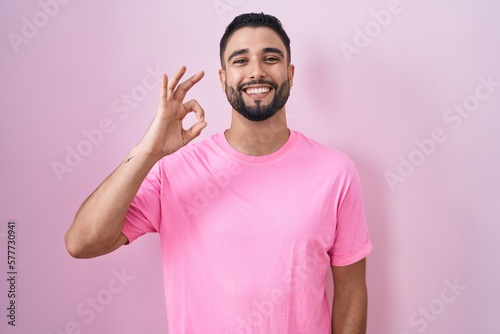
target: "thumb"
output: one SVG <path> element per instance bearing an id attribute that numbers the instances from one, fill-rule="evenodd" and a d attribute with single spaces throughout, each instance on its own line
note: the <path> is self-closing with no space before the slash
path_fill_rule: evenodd
<path id="1" fill-rule="evenodd" d="M 185 131 L 185 136 L 186 144 L 195 138 L 199 136 L 202 130 L 207 126 L 207 122 L 206 121 L 202 121 L 195 124 Z"/>

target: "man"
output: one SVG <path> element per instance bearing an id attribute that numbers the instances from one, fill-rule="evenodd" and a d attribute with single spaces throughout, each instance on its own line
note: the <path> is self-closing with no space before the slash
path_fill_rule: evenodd
<path id="1" fill-rule="evenodd" d="M 372 249 L 365 222 L 360 184 L 354 165 L 344 154 L 319 144 L 286 126 L 285 104 L 293 83 L 294 67 L 291 63 L 290 42 L 278 19 L 268 14 L 241 14 L 228 26 L 220 44 L 220 82 L 232 108 L 231 128 L 201 142 L 185 146 L 205 128 L 204 111 L 195 99 L 184 103 L 186 92 L 204 76 L 201 72 L 178 84 L 186 70 L 183 66 L 169 81 L 164 74 L 157 113 L 145 136 L 118 167 L 82 205 L 65 237 L 68 252 L 74 257 L 87 258 L 106 254 L 148 232 L 160 233 L 169 329 L 169 333 L 312 333 L 358 334 L 366 332 L 367 293 L 365 279 L 365 257 Z M 325 289 L 327 274 L 331 267 L 334 280 L 334 299 L 332 323 Z M 188 112 L 196 113 L 198 122 L 185 131 L 181 122 Z"/>

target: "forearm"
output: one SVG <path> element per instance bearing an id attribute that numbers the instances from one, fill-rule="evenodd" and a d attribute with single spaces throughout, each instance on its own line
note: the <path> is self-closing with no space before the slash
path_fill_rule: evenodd
<path id="1" fill-rule="evenodd" d="M 128 208 L 145 178 L 155 163 L 165 156 L 173 153 L 188 143 L 200 134 L 207 124 L 204 120 L 204 111 L 195 99 L 184 103 L 185 93 L 203 77 L 204 72 L 199 72 L 180 84 L 178 83 L 187 69 L 183 66 L 169 81 L 166 75 L 162 74 L 162 82 L 158 107 L 156 114 L 148 130 L 141 141 L 130 153 L 125 160 L 91 195 L 82 205 L 76 215 L 73 223 L 65 235 L 66 246 L 70 254 L 75 257 L 93 257 L 105 254 L 117 248 L 126 242 L 126 238 L 121 233 Z M 189 112 L 196 112 L 198 122 L 185 131 L 181 122 Z"/>
<path id="2" fill-rule="evenodd" d="M 78 211 L 72 224 L 65 236 L 65 240 L 68 251 L 72 256 L 85 258 L 97 256 L 107 253 L 117 241 L 121 234 L 126 213 L 143 180 L 154 165 L 156 160 L 143 153 L 137 148 L 133 148 L 127 157 L 103 183 L 87 198 Z"/>
<path id="3" fill-rule="evenodd" d="M 332 334 L 366 334 L 367 318 L 367 291 L 365 289 L 358 291 L 335 291 L 333 304 L 332 325 Z"/>

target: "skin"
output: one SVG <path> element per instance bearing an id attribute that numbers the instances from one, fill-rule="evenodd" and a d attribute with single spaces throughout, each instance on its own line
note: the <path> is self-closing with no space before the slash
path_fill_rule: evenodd
<path id="1" fill-rule="evenodd" d="M 224 92 L 231 86 L 234 90 L 240 84 L 261 79 L 274 81 L 279 84 L 287 80 L 290 86 L 293 87 L 294 65 L 288 65 L 286 55 L 286 48 L 277 34 L 269 28 L 243 28 L 234 33 L 229 40 L 224 55 L 224 69 L 219 70 L 221 86 Z M 366 258 L 353 264 L 346 266 L 332 266 L 332 270 L 334 282 L 334 301 L 332 319 L 332 333 L 337 334 L 359 334 L 366 333 L 367 307 L 367 292 L 365 276 Z M 256 122 L 245 119 L 233 107 L 231 128 L 226 133 L 226 137 L 229 143 L 239 151 L 248 155 L 260 155 L 269 154 L 280 148 L 288 139 L 289 131 L 286 125 L 286 112 L 284 107 L 273 116 L 264 122 Z M 251 106 L 256 105 L 256 99 L 261 100 L 260 104 L 269 104 L 276 93 L 272 88 L 269 93 L 256 98 L 243 93 L 244 101 Z M 267 134 L 272 133 L 273 139 L 269 141 L 253 141 L 245 138 L 263 138 L 264 131 Z M 268 131 L 280 125 L 284 125 L 273 131 Z M 268 52 L 273 49 L 279 50 L 282 52 Z M 231 57 L 235 52 L 239 55 Z M 247 50 L 243 54 L 240 50 Z M 258 87 L 266 85 L 252 85 Z"/>
<path id="2" fill-rule="evenodd" d="M 367 290 L 365 276 L 366 278 L 366 259 L 363 259 L 353 264 L 345 266 L 332 266 L 332 270 L 334 283 L 334 293 L 332 323 L 332 334 L 362 334 L 366 333 L 367 321 Z"/>
<path id="3" fill-rule="evenodd" d="M 65 236 L 65 241 L 68 252 L 75 258 L 88 258 L 100 256 L 113 251 L 128 242 L 122 231 L 126 212 L 141 184 L 154 164 L 164 157 L 173 153 L 197 137 L 206 126 L 203 109 L 195 99 L 184 103 L 185 94 L 203 77 L 204 73 L 200 72 L 179 84 L 187 68 L 183 67 L 170 79 L 163 75 L 157 112 L 149 128 L 143 138 L 130 152 L 124 160 L 82 204 Z M 277 91 L 269 85 L 254 83 L 247 87 L 255 88 L 270 87 L 268 92 L 257 95 L 238 90 L 238 86 L 261 80 L 275 82 L 279 88 L 286 84 L 293 87 L 294 65 L 289 64 L 284 44 L 276 33 L 268 28 L 243 28 L 233 33 L 228 41 L 224 56 L 223 68 L 218 71 L 222 89 L 225 93 L 230 91 L 241 94 L 245 104 L 249 106 L 265 106 L 271 103 Z M 366 319 L 367 297 L 365 278 L 365 259 L 354 264 L 342 267 L 332 266 L 335 293 L 332 318 L 332 329 L 334 334 L 357 334 L 366 333 Z M 265 120 L 256 122 L 246 118 L 233 108 L 230 128 L 225 133 L 226 138 L 231 146 L 242 153 L 253 156 L 267 155 L 277 151 L 288 140 L 290 132 L 287 126 L 285 105 Z M 194 112 L 197 117 L 197 123 L 187 130 L 183 129 L 182 121 L 189 112 Z"/>
<path id="4" fill-rule="evenodd" d="M 261 80 L 272 81 L 281 86 L 286 80 L 291 88 L 293 85 L 294 65 L 289 65 L 284 44 L 276 33 L 268 28 L 258 27 L 260 28 L 242 28 L 233 33 L 228 41 L 224 55 L 223 69 L 218 70 L 222 89 L 225 94 L 228 87 L 235 89 L 240 84 Z M 227 140 L 234 148 L 244 154 L 258 156 L 272 153 L 279 149 L 288 139 L 290 132 L 286 125 L 286 117 L 285 106 L 277 111 L 275 115 L 264 121 L 258 122 L 250 121 L 244 117 L 233 108 L 231 125 L 225 134 Z M 262 96 L 253 97 L 243 91 L 243 98 L 245 103 L 250 106 L 256 106 L 258 100 L 262 106 L 270 103 L 276 93 L 276 89 L 272 89 Z M 248 87 L 268 87 L 268 85 L 255 84 Z M 249 138 L 266 138 L 266 140 L 249 140 Z M 269 50 L 278 50 L 281 52 L 274 52 Z"/>
<path id="5" fill-rule="evenodd" d="M 84 202 L 78 211 L 72 224 L 65 235 L 65 241 L 68 252 L 75 258 L 90 258 L 100 256 L 113 251 L 128 242 L 127 238 L 121 233 L 123 226 L 126 212 L 144 179 L 155 163 L 165 156 L 171 154 L 188 143 L 200 134 L 207 124 L 204 120 L 204 111 L 195 99 L 184 103 L 184 98 L 189 89 L 203 77 L 204 73 L 200 72 L 180 84 L 179 83 L 187 68 L 182 67 L 169 82 L 167 75 L 163 75 L 160 95 L 157 112 L 149 128 L 140 143 L 132 149 L 122 164 L 109 176 L 102 183 Z M 189 112 L 195 112 L 198 122 L 185 131 L 182 126 L 182 121 Z"/>

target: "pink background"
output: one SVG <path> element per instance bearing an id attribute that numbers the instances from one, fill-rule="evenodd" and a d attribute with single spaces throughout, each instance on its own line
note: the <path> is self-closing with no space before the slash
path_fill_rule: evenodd
<path id="1" fill-rule="evenodd" d="M 262 10 L 280 17 L 292 41 L 292 58 L 297 73 L 288 106 L 289 126 L 350 155 L 357 164 L 363 184 L 369 226 L 375 249 L 368 259 L 369 313 L 369 333 L 398 334 L 429 333 L 500 334 L 500 255 L 498 241 L 500 233 L 499 156 L 500 86 L 478 87 L 484 79 L 500 83 L 499 1 L 408 1 L 260 1 L 231 0 L 66 2 L 5 0 L 0 2 L 1 101 L 0 148 L 0 333 L 167 333 L 158 235 L 148 235 L 108 256 L 90 260 L 74 260 L 66 252 L 62 238 L 81 202 L 117 165 L 142 136 L 154 114 L 159 86 L 147 70 L 157 68 L 171 74 L 183 63 L 191 74 L 203 68 L 207 76 L 188 94 L 203 105 L 209 125 L 201 139 L 229 127 L 230 110 L 218 83 L 218 43 L 226 25 L 239 13 Z M 17 221 L 16 264 L 17 268 L 16 327 L 7 326 L 7 223 L 11 218 Z M 472 111 L 462 116 L 449 108 L 464 103 Z M 73 156 L 67 163 L 68 149 L 83 152 L 79 159 Z M 349 56 L 342 52 L 347 44 L 358 49 Z M 387 181 L 387 173 L 393 173 L 393 186 Z M 56 174 L 54 165 L 67 168 Z M 371 37 L 359 37 L 366 28 Z M 404 176 L 394 179 L 399 167 Z M 114 276 L 125 272 L 121 282 Z M 92 144 L 84 133 L 93 134 Z M 124 95 L 131 96 L 128 107 Z"/>

